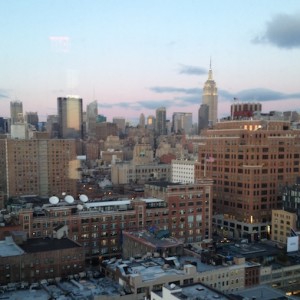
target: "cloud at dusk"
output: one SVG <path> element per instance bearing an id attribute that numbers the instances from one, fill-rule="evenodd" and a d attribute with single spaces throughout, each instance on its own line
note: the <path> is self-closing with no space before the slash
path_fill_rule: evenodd
<path id="1" fill-rule="evenodd" d="M 8 99 L 9 98 L 9 94 L 7 90 L 5 89 L 0 89 L 0 99 Z"/>
<path id="2" fill-rule="evenodd" d="M 179 74 L 192 75 L 205 75 L 209 72 L 204 68 L 203 68 L 195 66 L 184 65 L 180 65 L 179 72 Z"/>
<path id="3" fill-rule="evenodd" d="M 255 37 L 252 42 L 259 44 L 268 43 L 276 46 L 280 48 L 290 49 L 295 48 L 300 48 L 300 12 L 293 14 L 279 14 L 273 17 L 266 25 L 265 32 L 260 36 Z"/>
<path id="4" fill-rule="evenodd" d="M 149 89 L 155 93 L 161 94 L 166 93 L 171 94 L 168 99 L 159 100 L 149 99 L 145 100 L 141 100 L 134 102 L 124 101 L 116 103 L 103 103 L 99 104 L 99 107 L 104 108 L 110 108 L 117 107 L 131 109 L 135 110 L 150 109 L 154 110 L 162 105 L 167 108 L 172 107 L 188 107 L 192 105 L 200 105 L 202 102 L 202 89 L 196 88 L 185 88 L 156 86 Z M 253 88 L 244 90 L 234 93 L 223 90 L 218 90 L 219 98 L 219 103 L 226 102 L 235 98 L 244 101 L 253 102 L 251 101 L 260 102 L 266 102 L 290 99 L 300 99 L 300 93 L 284 93 L 264 88 Z"/>

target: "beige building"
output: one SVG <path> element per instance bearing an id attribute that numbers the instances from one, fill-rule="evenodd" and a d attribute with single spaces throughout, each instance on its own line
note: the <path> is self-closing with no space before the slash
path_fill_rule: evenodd
<path id="1" fill-rule="evenodd" d="M 281 245 L 286 245 L 287 243 L 287 238 L 291 236 L 292 230 L 296 230 L 297 217 L 296 213 L 290 212 L 283 210 L 272 210 L 272 224 L 271 239 Z"/>
<path id="2" fill-rule="evenodd" d="M 156 181 L 163 180 L 168 181 L 170 178 L 171 166 L 167 164 L 161 164 L 155 163 L 136 165 L 130 162 L 124 162 L 120 163 L 116 163 L 111 166 L 111 180 L 113 184 L 117 185 L 117 184 L 140 183 L 144 183 L 148 181 Z"/>
<path id="3" fill-rule="evenodd" d="M 77 191 L 76 183 L 79 175 L 78 172 L 79 162 L 76 155 L 76 147 L 75 140 L 61 140 L 39 139 L 22 140 L 14 139 L 0 139 L 0 189 L 5 191 L 6 197 L 10 197 L 24 195 L 29 195 L 50 196 L 54 194 L 60 195 L 64 192 L 69 194 L 76 195 Z"/>

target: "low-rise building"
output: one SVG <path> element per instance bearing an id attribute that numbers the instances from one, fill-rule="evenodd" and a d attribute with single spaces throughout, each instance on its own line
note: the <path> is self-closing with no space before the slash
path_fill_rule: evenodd
<path id="1" fill-rule="evenodd" d="M 150 230 L 128 231 L 123 231 L 122 234 L 123 242 L 122 253 L 122 257 L 125 258 L 135 257 L 147 255 L 152 255 L 157 254 L 164 257 L 172 256 L 183 255 L 183 241 L 170 237 L 170 233 L 169 230 L 158 230 L 154 225 L 148 229 Z"/>
<path id="2" fill-rule="evenodd" d="M 66 278 L 70 275 L 77 274 L 83 271 L 85 266 L 85 262 L 84 249 L 77 243 L 67 238 L 58 239 L 44 238 L 26 239 L 21 241 L 20 240 L 18 246 L 11 237 L 6 237 L 6 240 L 0 242 L 0 250 L 1 254 L 0 259 L 0 284 L 8 284 L 8 283 L 25 281 L 30 283 L 39 281 L 45 279 L 60 277 Z"/>

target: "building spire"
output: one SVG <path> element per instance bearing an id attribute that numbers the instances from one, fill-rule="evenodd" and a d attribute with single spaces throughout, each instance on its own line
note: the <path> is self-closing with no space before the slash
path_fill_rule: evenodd
<path id="1" fill-rule="evenodd" d="M 209 69 L 208 80 L 213 80 L 212 70 L 211 65 L 211 56 L 210 58 L 210 64 Z"/>

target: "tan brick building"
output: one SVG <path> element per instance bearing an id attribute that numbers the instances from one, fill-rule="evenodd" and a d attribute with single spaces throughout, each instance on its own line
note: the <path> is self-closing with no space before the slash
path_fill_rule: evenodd
<path id="1" fill-rule="evenodd" d="M 76 182 L 78 179 L 78 173 L 79 161 L 77 160 L 75 140 L 33 139 L 22 140 L 14 139 L 0 139 L 0 190 L 4 191 L 6 198 L 10 197 L 24 195 L 29 195 L 50 196 L 54 194 L 61 195 L 62 192 L 75 195 L 77 194 Z"/>

